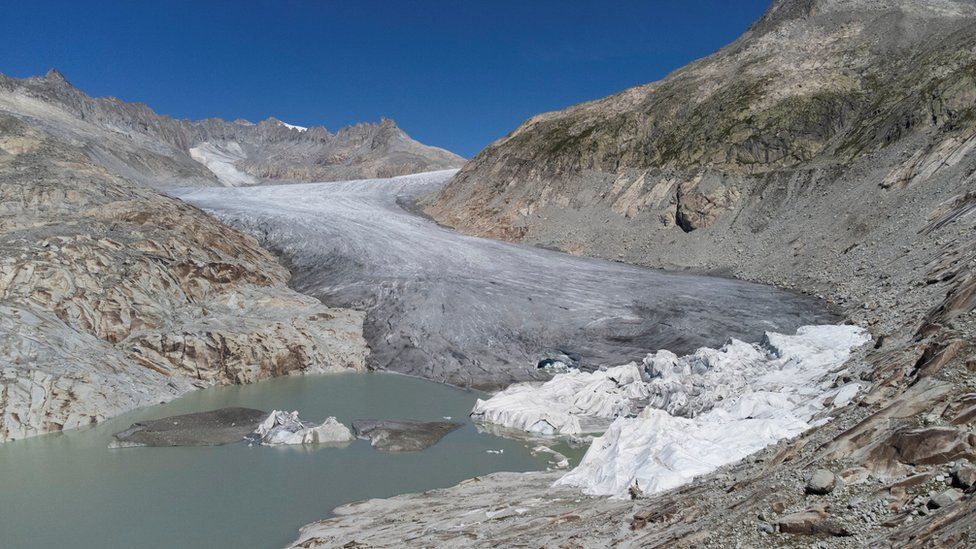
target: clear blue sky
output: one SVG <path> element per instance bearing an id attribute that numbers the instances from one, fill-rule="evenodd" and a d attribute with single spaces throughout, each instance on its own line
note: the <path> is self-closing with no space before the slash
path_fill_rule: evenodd
<path id="1" fill-rule="evenodd" d="M 533 0 L 507 1 L 267 1 L 122 1 L 6 1 L 0 12 L 0 72 L 17 77 L 41 74 L 57 66 L 73 84 L 94 96 L 112 95 L 125 100 L 145 102 L 160 113 L 193 120 L 210 116 L 259 120 L 272 115 L 292 124 L 325 126 L 331 130 L 352 123 L 390 117 L 415 138 L 469 157 L 534 114 L 561 108 L 655 80 L 690 61 L 706 55 L 733 40 L 761 15 L 770 0 L 553 1 Z"/>

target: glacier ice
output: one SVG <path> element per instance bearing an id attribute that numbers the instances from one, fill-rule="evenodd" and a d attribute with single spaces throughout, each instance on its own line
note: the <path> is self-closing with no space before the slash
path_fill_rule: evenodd
<path id="1" fill-rule="evenodd" d="M 750 345 L 733 339 L 719 350 L 705 349 L 679 359 L 660 351 L 645 358 L 645 366 L 651 373 L 652 401 L 637 417 L 616 419 L 605 434 L 595 439 L 580 464 L 556 483 L 578 487 L 588 494 L 624 497 L 632 484 L 648 494 L 674 488 L 715 469 L 738 460 L 784 438 L 793 437 L 817 424 L 822 411 L 849 403 L 859 388 L 855 382 L 836 386 L 851 351 L 871 339 L 864 329 L 853 326 L 804 326 L 791 336 L 769 332 L 760 344 Z"/>
<path id="2" fill-rule="evenodd" d="M 231 141 L 222 144 L 206 142 L 201 143 L 189 149 L 190 157 L 207 167 L 218 179 L 225 186 L 233 187 L 253 185 L 258 182 L 256 178 L 238 169 L 235 164 L 247 158 L 246 154 L 237 142 Z"/>
<path id="3" fill-rule="evenodd" d="M 556 484 L 576 486 L 588 494 L 624 497 L 634 483 L 646 494 L 667 490 L 759 450 L 783 438 L 795 436 L 822 421 L 823 411 L 850 403 L 860 388 L 858 383 L 837 383 L 852 350 L 871 339 L 864 329 L 849 325 L 801 326 L 794 336 L 768 332 L 758 345 L 731 339 L 719 349 L 702 348 L 681 358 L 666 349 L 647 355 L 640 367 L 634 363 L 590 373 L 574 372 L 559 374 L 544 384 L 519 383 L 475 405 L 472 418 L 542 435 L 576 435 L 612 419 L 604 434 L 594 439 L 580 465 L 561 478 Z"/>
<path id="4" fill-rule="evenodd" d="M 330 444 L 352 442 L 355 438 L 351 431 L 334 417 L 328 417 L 321 425 L 316 425 L 302 421 L 297 411 L 289 412 L 274 410 L 262 422 L 253 433 L 259 438 L 262 445 Z"/>
<path id="5" fill-rule="evenodd" d="M 602 371 L 588 372 L 572 371 L 554 376 L 551 380 L 541 384 L 528 382 L 515 384 L 486 400 L 478 399 L 471 414 L 473 419 L 542 435 L 577 435 L 589 432 L 602 432 L 614 418 L 631 412 L 633 404 L 647 397 L 647 389 L 637 365 L 632 363 Z"/>

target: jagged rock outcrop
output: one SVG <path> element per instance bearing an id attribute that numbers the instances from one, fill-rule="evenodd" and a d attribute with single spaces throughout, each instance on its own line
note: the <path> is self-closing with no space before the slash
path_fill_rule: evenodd
<path id="1" fill-rule="evenodd" d="M 115 98 L 91 98 L 73 86 L 57 71 L 53 69 L 43 77 L 16 79 L 0 75 L 0 109 L 16 115 L 60 137 L 84 144 L 83 150 L 91 160 L 117 174 L 150 186 L 227 185 L 249 185 L 265 180 L 322 181 L 394 176 L 433 170 L 459 167 L 464 159 L 448 151 L 424 145 L 412 139 L 391 120 L 384 119 L 375 124 L 364 123 L 342 128 L 333 134 L 321 126 L 306 128 L 290 125 L 272 117 L 256 124 L 241 120 L 230 122 L 214 118 L 197 121 L 181 120 L 157 114 L 145 104 L 124 102 Z"/>
<path id="2" fill-rule="evenodd" d="M 289 273 L 251 237 L 220 224 L 199 210 L 123 179 L 90 161 L 84 151 L 12 116 L 0 112 L 0 441 L 86 425 L 136 407 L 167 401 L 196 387 L 246 382 L 293 373 L 363 369 L 366 352 L 360 312 L 331 308 L 287 288 Z"/>

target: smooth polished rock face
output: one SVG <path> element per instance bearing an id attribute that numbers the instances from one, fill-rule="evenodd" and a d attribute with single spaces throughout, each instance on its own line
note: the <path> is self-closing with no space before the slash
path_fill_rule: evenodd
<path id="1" fill-rule="evenodd" d="M 835 320 L 815 299 L 764 286 L 722 278 L 664 272 L 600 260 L 589 259 L 538 248 L 463 236 L 406 211 L 402 205 L 444 183 L 453 172 L 445 171 L 388 179 L 300 185 L 172 190 L 175 195 L 256 236 L 266 246 L 282 254 L 294 274 L 291 286 L 332 305 L 366 310 L 364 332 L 371 349 L 368 365 L 466 387 L 497 389 L 517 381 L 548 379 L 553 374 L 537 365 L 549 359 L 574 360 L 582 370 L 641 359 L 648 351 L 666 348 L 683 355 L 703 346 L 717 347 L 729 337 L 758 342 L 766 330 L 791 333 L 801 325 Z"/>
<path id="2" fill-rule="evenodd" d="M 135 423 L 127 430 L 114 434 L 110 447 L 118 448 L 140 446 L 203 446 L 220 445 L 243 441 L 268 416 L 267 412 L 250 408 L 232 407 L 212 411 L 188 414 Z"/>
<path id="3" fill-rule="evenodd" d="M 372 446 L 379 450 L 393 452 L 406 452 L 423 450 L 435 444 L 448 434 L 462 426 L 462 424 L 453 422 L 424 422 L 412 420 L 355 420 L 352 424 L 357 437 L 370 439 Z"/>

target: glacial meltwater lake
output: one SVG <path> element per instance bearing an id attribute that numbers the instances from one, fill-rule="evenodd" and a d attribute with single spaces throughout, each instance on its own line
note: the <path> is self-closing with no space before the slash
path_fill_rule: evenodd
<path id="1" fill-rule="evenodd" d="M 450 486 L 464 479 L 493 472 L 543 470 L 547 465 L 547 455 L 531 456 L 526 443 L 479 432 L 467 417 L 476 399 L 485 395 L 396 374 L 371 373 L 288 377 L 245 386 L 221 387 L 198 391 L 173 402 L 135 411 L 89 428 L 0 444 L 0 465 L 3 474 L 0 492 L 0 544 L 4 549 L 50 547 L 96 548 L 117 547 L 162 548 L 280 548 L 294 539 L 300 526 L 329 516 L 333 508 L 346 502 Z M 136 421 L 228 407 L 299 410 L 304 420 L 319 422 L 331 415 L 349 425 L 355 418 L 440 420 L 447 416 L 464 425 L 424 452 L 386 453 L 371 448 L 367 440 L 358 440 L 343 448 L 319 447 L 266 447 L 241 444 L 207 447 L 142 448 L 108 449 L 111 436 Z M 583 450 L 554 446 L 577 462 Z"/>

